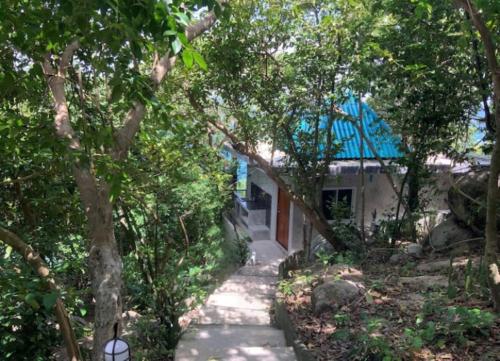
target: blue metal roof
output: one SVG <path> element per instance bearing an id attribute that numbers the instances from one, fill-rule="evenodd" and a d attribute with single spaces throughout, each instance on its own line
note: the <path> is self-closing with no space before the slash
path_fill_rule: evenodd
<path id="1" fill-rule="evenodd" d="M 399 158 L 404 155 L 399 148 L 401 142 L 399 138 L 394 135 L 389 125 L 383 119 L 379 118 L 373 109 L 367 104 L 362 102 L 363 120 L 363 127 L 366 137 L 370 140 L 379 156 L 384 159 Z M 335 159 L 360 159 L 360 136 L 358 131 L 353 124 L 347 121 L 338 119 L 334 121 L 333 129 L 335 136 L 335 141 L 342 146 L 341 151 L 336 154 Z M 359 101 L 351 95 L 348 101 L 340 106 L 343 111 L 355 118 L 359 120 Z M 368 146 L 365 141 L 364 146 L 364 158 L 369 159 L 375 159 L 375 156 Z"/>
<path id="2" fill-rule="evenodd" d="M 391 159 L 403 157 L 403 155 L 399 148 L 400 143 L 400 139 L 393 134 L 390 126 L 373 111 L 369 105 L 363 102 L 362 104 L 363 118 L 363 127 L 365 135 L 370 140 L 379 156 L 384 159 Z M 360 159 L 360 136 L 356 127 L 351 122 L 344 120 L 338 119 L 333 122 L 333 128 L 334 144 L 340 145 L 340 151 L 337 152 L 334 158 L 338 160 L 356 159 Z M 340 106 L 343 111 L 356 119 L 359 119 L 359 103 L 357 99 L 350 95 L 349 100 Z M 375 159 L 375 156 L 368 146 L 364 141 L 364 159 Z M 326 127 L 327 121 L 327 116 L 322 116 L 320 127 Z M 304 121 L 301 126 L 301 129 L 306 132 L 309 127 L 308 123 Z"/>

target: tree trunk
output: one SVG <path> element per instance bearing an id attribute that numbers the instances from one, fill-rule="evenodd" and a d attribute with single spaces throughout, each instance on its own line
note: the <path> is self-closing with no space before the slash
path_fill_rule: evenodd
<path id="1" fill-rule="evenodd" d="M 454 3 L 459 7 L 464 9 L 469 15 L 474 25 L 480 34 L 484 47 L 489 69 L 491 74 L 494 92 L 495 123 L 496 127 L 495 132 L 495 142 L 491 159 L 490 172 L 488 183 L 487 206 L 485 234 L 486 238 L 484 256 L 489 272 L 488 280 L 496 312 L 500 312 L 500 275 L 498 264 L 497 254 L 499 246 L 499 241 L 497 225 L 498 193 L 498 184 L 500 172 L 500 69 L 497 58 L 497 49 L 493 38 L 482 16 L 475 7 L 472 1 L 466 0 L 454 0 Z"/>
<path id="2" fill-rule="evenodd" d="M 489 271 L 489 275 L 488 279 L 496 311 L 500 313 L 500 273 L 498 267 L 498 262 L 497 257 L 498 247 L 497 212 L 498 207 L 497 202 L 499 190 L 498 182 L 500 171 L 500 100 L 500 96 L 497 96 L 495 118 L 496 116 L 496 140 L 492 154 L 489 179 L 488 184 L 487 208 L 485 233 L 486 239 L 484 257 Z"/>
<path id="3" fill-rule="evenodd" d="M 0 239 L 10 246 L 26 260 L 33 268 L 39 276 L 47 282 L 48 289 L 52 291 L 59 291 L 54 279 L 50 276 L 50 272 L 47 266 L 38 253 L 33 250 L 32 247 L 25 243 L 15 234 L 5 229 L 0 227 Z M 54 310 L 66 348 L 68 359 L 71 361 L 78 361 L 82 360 L 78 344 L 66 310 L 60 297 L 58 297 L 54 306 Z"/>
<path id="4" fill-rule="evenodd" d="M 408 212 L 410 216 L 411 237 L 414 242 L 417 237 L 416 224 L 415 224 L 417 220 L 412 216 L 418 212 L 420 206 L 420 202 L 419 195 L 421 186 L 420 179 L 420 165 L 417 161 L 415 156 L 411 156 L 412 160 L 408 167 Z"/>
<path id="5" fill-rule="evenodd" d="M 364 156 L 364 142 L 363 119 L 363 114 L 362 101 L 361 94 L 359 94 L 359 115 L 360 125 L 361 132 L 359 132 L 360 138 L 360 143 L 359 147 L 360 153 L 360 175 L 359 173 L 360 181 L 360 185 L 361 207 L 361 215 L 360 219 L 361 227 L 361 238 L 363 246 L 366 242 L 365 227 L 365 187 Z"/>
<path id="6" fill-rule="evenodd" d="M 101 361 L 104 343 L 113 336 L 113 326 L 117 323 L 121 326 L 122 304 L 121 290 L 122 284 L 122 263 L 114 233 L 113 216 L 113 207 L 109 197 L 109 186 L 104 182 L 98 182 L 87 168 L 74 168 L 75 179 L 79 189 L 83 205 L 87 218 L 87 223 L 90 242 L 89 259 L 89 265 L 92 283 L 92 290 L 95 300 L 95 309 L 94 332 L 92 361 Z"/>

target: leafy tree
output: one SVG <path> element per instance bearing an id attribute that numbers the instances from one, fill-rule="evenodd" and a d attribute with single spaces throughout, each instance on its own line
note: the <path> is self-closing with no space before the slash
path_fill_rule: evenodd
<path id="1" fill-rule="evenodd" d="M 497 253 L 499 249 L 500 240 L 497 227 L 499 189 L 498 185 L 500 173 L 500 68 L 498 62 L 498 32 L 500 8 L 498 2 L 492 1 L 478 1 L 477 3 L 471 0 L 467 1 L 463 0 L 454 0 L 454 4 L 459 8 L 465 11 L 479 34 L 484 50 L 493 87 L 493 103 L 495 111 L 494 119 L 495 123 L 494 131 L 495 133 L 494 143 L 491 158 L 490 172 L 488 182 L 486 222 L 485 231 L 486 240 L 484 252 L 486 263 L 489 271 L 488 280 L 496 311 L 500 313 L 500 275 L 498 264 Z"/>
<path id="2" fill-rule="evenodd" d="M 158 104 L 154 95 L 180 55 L 187 65 L 198 64 L 205 67 L 203 59 L 189 43 L 212 26 L 216 18 L 214 11 L 202 11 L 203 6 L 220 11 L 220 6 L 214 1 L 166 2 L 153 0 L 143 1 L 41 1 L 28 2 L 13 0 L 3 3 L 0 28 L 1 66 L 1 91 L 18 109 L 27 103 L 27 108 L 46 109 L 53 100 L 54 107 L 53 127 L 59 139 L 66 147 L 64 158 L 69 162 L 86 217 L 89 236 L 89 269 L 91 273 L 93 294 L 96 300 L 93 360 L 99 359 L 103 343 L 112 335 L 113 325 L 121 319 L 122 300 L 120 290 L 122 286 L 122 263 L 114 234 L 113 205 L 119 194 L 124 172 L 120 170 L 147 110 Z M 52 97 L 51 101 L 47 96 L 47 89 Z M 30 112 L 22 112 L 27 117 Z"/>
<path id="3" fill-rule="evenodd" d="M 319 194 L 329 170 L 328 166 L 341 145 L 332 130 L 333 120 L 346 115 L 337 106 L 346 100 L 352 83 L 349 72 L 355 57 L 354 37 L 351 25 L 359 21 L 351 3 L 346 1 L 332 2 L 315 1 L 310 2 L 280 1 L 276 2 L 244 3 L 233 7 L 231 19 L 218 27 L 206 40 L 204 52 L 210 65 L 209 73 L 192 81 L 191 92 L 196 100 L 200 94 L 205 95 L 204 106 L 198 101 L 191 102 L 200 113 L 206 108 L 209 122 L 228 137 L 234 148 L 255 161 L 303 211 L 310 224 L 337 248 L 343 248 L 347 245 L 333 232 L 321 210 Z M 279 150 L 286 152 L 285 167 L 291 171 L 291 187 L 273 164 L 260 156 L 256 150 L 260 141 L 267 144 L 273 155 Z"/>
<path id="4" fill-rule="evenodd" d="M 395 131 L 402 136 L 404 157 L 398 162 L 408 170 L 403 180 L 407 187 L 408 214 L 416 220 L 416 215 L 426 207 L 426 202 L 422 198 L 422 187 L 429 182 L 431 170 L 427 168 L 426 162 L 430 155 L 443 154 L 454 156 L 454 145 L 467 131 L 471 117 L 477 112 L 476 80 L 471 71 L 471 56 L 468 39 L 459 35 L 463 30 L 460 17 L 453 12 L 449 3 L 437 1 L 413 2 L 399 1 L 379 1 L 380 16 L 385 16 L 385 23 L 377 29 L 377 33 L 373 40 L 382 51 L 374 64 L 373 91 L 377 109 L 383 117 L 389 121 Z"/>

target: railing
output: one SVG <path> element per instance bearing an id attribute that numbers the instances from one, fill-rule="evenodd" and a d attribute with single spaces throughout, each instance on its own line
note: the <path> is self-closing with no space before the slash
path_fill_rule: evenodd
<path id="1" fill-rule="evenodd" d="M 270 206 L 264 201 L 262 200 L 255 200 L 249 199 L 245 197 L 246 193 L 246 191 L 234 191 L 234 196 L 236 204 L 238 204 L 247 211 L 256 210 L 261 210 L 266 209 Z"/>

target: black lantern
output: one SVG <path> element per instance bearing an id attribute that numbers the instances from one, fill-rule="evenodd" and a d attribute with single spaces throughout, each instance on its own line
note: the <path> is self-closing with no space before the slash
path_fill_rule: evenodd
<path id="1" fill-rule="evenodd" d="M 114 337 L 105 343 L 103 354 L 104 361 L 131 361 L 130 349 L 128 343 L 124 340 L 118 337 L 117 338 L 118 322 L 114 326 Z"/>

